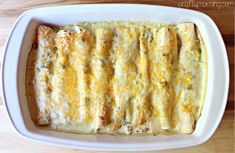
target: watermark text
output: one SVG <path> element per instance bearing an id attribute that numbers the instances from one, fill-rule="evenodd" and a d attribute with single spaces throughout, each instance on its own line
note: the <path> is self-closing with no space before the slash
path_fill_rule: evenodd
<path id="1" fill-rule="evenodd" d="M 187 0 L 185 1 L 177 2 L 177 6 L 180 7 L 190 8 L 194 8 L 198 9 L 199 8 L 212 8 L 221 9 L 231 7 L 233 7 L 234 3 L 233 1 L 197 1 L 191 0 Z"/>

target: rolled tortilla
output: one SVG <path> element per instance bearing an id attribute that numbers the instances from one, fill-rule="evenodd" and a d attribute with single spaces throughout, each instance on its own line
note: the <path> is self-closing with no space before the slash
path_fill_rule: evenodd
<path id="1" fill-rule="evenodd" d="M 152 35 L 150 31 L 145 29 L 141 29 L 140 32 L 139 40 L 140 48 L 139 52 L 140 54 L 137 66 L 138 66 L 139 75 L 140 79 L 140 88 L 139 93 L 137 93 L 135 100 L 134 98 L 133 111 L 133 125 L 140 125 L 146 123 L 150 116 L 149 99 L 149 64 L 148 59 L 149 45 Z"/>
<path id="2" fill-rule="evenodd" d="M 92 96 L 92 100 L 96 106 L 95 105 L 96 110 L 95 121 L 95 129 L 98 129 L 107 125 L 110 120 L 109 111 L 111 111 L 107 109 L 110 109 L 108 102 L 109 98 L 109 83 L 111 79 L 113 76 L 113 72 L 112 67 L 109 61 L 109 53 L 112 46 L 113 34 L 111 30 L 100 28 L 95 31 L 96 35 L 96 52 L 93 58 L 92 71 L 93 75 L 92 79 L 91 88 L 93 89 Z"/>
<path id="3" fill-rule="evenodd" d="M 132 122 L 132 109 L 133 99 L 132 95 L 135 94 L 132 92 L 136 91 L 136 86 L 133 80 L 135 79 L 137 72 L 137 67 L 135 62 L 136 62 L 138 46 L 138 39 L 139 35 L 136 29 L 132 28 L 118 27 L 116 31 L 117 36 L 115 40 L 114 49 L 116 60 L 114 68 L 115 73 L 114 76 L 114 80 L 113 87 L 115 99 L 115 106 L 113 114 L 114 126 L 114 128 L 120 128 L 123 124 L 124 126 L 124 120 L 126 125 Z"/>
<path id="4" fill-rule="evenodd" d="M 178 30 L 178 34 L 182 43 L 179 56 L 179 70 L 177 86 L 182 88 L 182 91 L 178 93 L 180 98 L 179 97 L 178 106 L 179 122 L 176 128 L 178 130 L 183 133 L 189 133 L 193 132 L 194 126 L 194 120 L 195 120 L 192 114 L 194 110 L 193 101 L 195 98 L 195 91 L 194 91 L 197 72 L 197 68 L 199 63 L 200 57 L 199 49 L 197 44 L 197 40 L 195 32 L 194 24 L 192 23 L 183 23 L 177 25 Z"/>
<path id="5" fill-rule="evenodd" d="M 158 116 L 160 121 L 161 129 L 170 129 L 171 127 L 171 123 L 172 105 L 174 101 L 175 100 L 171 97 L 174 97 L 172 81 L 173 80 L 174 66 L 174 60 L 177 56 L 177 40 L 176 33 L 172 30 L 169 28 L 165 27 L 161 29 L 157 32 L 159 33 L 155 34 L 156 40 L 156 48 L 153 61 L 154 60 L 155 61 L 154 65 L 153 76 L 154 84 L 155 86 L 153 90 L 154 90 L 153 105 L 154 109 L 158 110 Z"/>
<path id="6" fill-rule="evenodd" d="M 83 28 L 77 27 L 75 27 L 76 31 L 75 47 L 76 65 L 77 73 L 78 77 L 78 82 L 79 102 L 79 111 L 81 118 L 82 121 L 86 121 L 89 122 L 93 119 L 91 117 L 90 107 L 92 103 L 90 95 L 90 90 L 89 88 L 90 84 L 89 77 L 88 77 L 91 70 L 90 65 L 91 58 L 90 57 L 92 49 L 93 36 L 92 35 L 91 31 L 88 30 Z"/>
<path id="7" fill-rule="evenodd" d="M 50 114 L 49 110 L 51 89 L 51 82 L 50 84 L 51 78 L 51 73 L 52 69 L 51 68 L 53 63 L 52 59 L 52 55 L 55 50 L 55 44 L 54 40 L 55 36 L 55 32 L 49 27 L 41 25 L 37 27 L 37 34 L 38 32 L 37 39 L 37 43 L 38 47 L 37 52 L 37 58 L 35 68 L 35 76 L 34 81 L 35 85 L 34 86 L 36 90 L 35 89 L 36 98 L 38 109 L 38 111 L 36 119 L 36 123 L 39 125 L 48 125 L 50 122 Z"/>
<path id="8" fill-rule="evenodd" d="M 56 58 L 53 74 L 54 74 L 52 80 L 52 89 L 53 87 L 52 97 L 53 101 L 51 105 L 51 109 L 53 113 L 51 115 L 54 124 L 55 123 L 65 125 L 67 122 L 66 118 L 67 118 L 66 114 L 69 110 L 69 103 L 70 103 L 69 99 L 65 98 L 65 90 L 66 86 L 65 75 L 68 64 L 68 55 L 71 53 L 73 44 L 74 34 L 75 33 L 67 31 L 61 30 L 57 33 L 55 41 L 58 49 L 57 52 L 58 56 Z"/>

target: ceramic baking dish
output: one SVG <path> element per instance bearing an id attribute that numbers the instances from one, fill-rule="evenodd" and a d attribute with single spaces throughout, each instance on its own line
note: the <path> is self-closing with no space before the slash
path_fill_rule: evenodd
<path id="1" fill-rule="evenodd" d="M 189 10 L 169 7 L 146 5 L 118 4 L 101 4 L 95 5 L 74 5 L 39 8 L 27 11 L 20 16 L 13 27 L 6 44 L 5 53 L 3 58 L 2 71 L 2 89 L 6 106 L 11 122 L 18 133 L 27 138 L 43 142 L 62 145 L 75 148 L 80 148 L 102 150 L 129 150 L 133 151 L 146 150 L 153 150 L 175 148 L 191 146 L 201 144 L 210 138 L 217 128 L 225 110 L 229 84 L 229 72 L 228 61 L 225 46 L 220 33 L 217 27 L 210 17 L 200 12 Z M 116 20 L 151 21 L 159 23 L 169 23 L 192 22 L 196 24 L 202 34 L 208 53 L 208 77 L 206 98 L 201 116 L 197 123 L 195 131 L 191 135 L 153 136 L 118 136 L 96 135 L 82 135 L 59 132 L 38 129 L 31 120 L 25 94 L 25 73 L 27 58 L 29 52 L 32 45 L 32 40 L 35 29 L 38 24 L 43 24 L 64 25 L 74 23 L 81 21 L 114 21 Z"/>

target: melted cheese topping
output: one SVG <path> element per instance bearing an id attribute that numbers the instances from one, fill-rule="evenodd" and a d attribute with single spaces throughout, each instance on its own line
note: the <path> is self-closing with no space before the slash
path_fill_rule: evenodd
<path id="1" fill-rule="evenodd" d="M 83 22 L 54 29 L 44 26 L 38 26 L 37 42 L 38 47 L 36 51 L 37 54 L 33 72 L 27 69 L 27 76 L 33 75 L 34 77 L 27 77 L 26 82 L 33 82 L 33 86 L 36 99 L 37 112 L 31 108 L 31 112 L 33 119 L 37 125 L 47 125 L 50 129 L 68 132 L 92 134 L 98 133 L 105 134 L 145 134 L 150 135 L 184 133 L 192 133 L 202 110 L 206 90 L 207 72 L 207 55 L 202 38 L 194 24 L 190 23 L 184 23 L 176 25 L 167 25 L 148 22 L 133 22 L 120 21 L 116 22 Z M 27 89 L 27 94 L 30 107 L 32 107 L 32 97 L 29 86 Z M 35 53 L 35 47 L 31 52 Z"/>

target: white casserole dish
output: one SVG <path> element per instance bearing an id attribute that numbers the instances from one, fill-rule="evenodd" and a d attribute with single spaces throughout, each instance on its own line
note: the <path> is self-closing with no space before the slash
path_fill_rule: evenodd
<path id="1" fill-rule="evenodd" d="M 211 18 L 204 14 L 199 12 L 183 9 L 169 7 L 146 5 L 118 4 L 93 4 L 91 5 L 72 5 L 40 8 L 27 11 L 20 16 L 13 27 L 6 44 L 5 53 L 3 58 L 2 71 L 2 89 L 4 97 L 5 105 L 12 123 L 17 132 L 23 136 L 35 140 L 77 148 L 104 150 L 129 150 L 133 151 L 146 150 L 153 150 L 175 148 L 191 146 L 201 144 L 210 138 L 217 128 L 222 117 L 225 109 L 227 99 L 229 83 L 229 72 L 228 61 L 225 46 L 219 30 Z M 82 135 L 59 132 L 43 130 L 36 128 L 30 117 L 27 101 L 25 94 L 25 74 L 27 58 L 29 52 L 31 48 L 33 35 L 35 31 L 36 25 L 45 23 L 47 24 L 64 25 L 74 23 L 81 21 L 109 21 L 112 20 L 122 20 L 145 21 L 151 21 L 159 23 L 169 23 L 192 22 L 196 24 L 202 34 L 208 53 L 208 77 L 206 98 L 201 116 L 197 123 L 195 131 L 190 135 L 156 136 L 120 136 L 88 135 Z"/>

